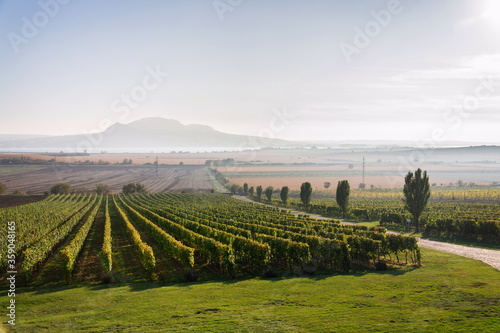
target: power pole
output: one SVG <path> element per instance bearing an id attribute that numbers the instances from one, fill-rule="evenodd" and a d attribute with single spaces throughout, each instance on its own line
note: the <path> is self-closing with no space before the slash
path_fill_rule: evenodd
<path id="1" fill-rule="evenodd" d="M 365 184 L 365 158 L 363 155 L 362 171 L 362 184 Z"/>
<path id="2" fill-rule="evenodd" d="M 156 167 L 156 178 L 158 178 L 158 157 L 156 157 L 156 163 L 155 161 Z"/>

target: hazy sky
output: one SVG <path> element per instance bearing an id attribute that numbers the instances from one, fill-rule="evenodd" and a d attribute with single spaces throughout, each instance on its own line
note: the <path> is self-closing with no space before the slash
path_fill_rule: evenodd
<path id="1" fill-rule="evenodd" d="M 144 117 L 155 116 L 176 119 L 186 124 L 194 123 L 205 124 L 230 133 L 271 136 L 287 139 L 343 140 L 360 139 L 393 139 L 423 141 L 460 140 L 480 142 L 500 142 L 500 0 L 389 0 L 336 1 L 332 0 L 236 0 L 144 1 L 46 0 L 36 1 L 0 0 L 0 134 L 73 134 L 97 131 L 114 122 L 127 123 Z"/>

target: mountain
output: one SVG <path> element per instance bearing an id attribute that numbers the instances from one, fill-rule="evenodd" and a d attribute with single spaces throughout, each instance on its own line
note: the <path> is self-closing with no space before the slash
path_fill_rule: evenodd
<path id="1" fill-rule="evenodd" d="M 175 120 L 156 117 L 141 119 L 128 124 L 117 123 L 107 128 L 104 132 L 85 135 L 73 135 L 42 137 L 33 137 L 26 139 L 0 141 L 0 148 L 55 148 L 66 150 L 99 148 L 155 148 L 222 147 L 239 147 L 246 148 L 269 147 L 286 147 L 309 146 L 306 144 L 276 139 L 230 134 L 221 132 L 204 125 L 184 125 Z"/>
<path id="2" fill-rule="evenodd" d="M 35 139 L 45 137 L 47 137 L 47 135 L 39 135 L 21 134 L 0 134 L 0 142 L 7 141 L 15 141 L 20 140 Z"/>

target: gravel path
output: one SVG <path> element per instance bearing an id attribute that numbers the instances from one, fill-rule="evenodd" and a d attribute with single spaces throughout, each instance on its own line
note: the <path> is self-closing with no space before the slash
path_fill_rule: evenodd
<path id="1" fill-rule="evenodd" d="M 454 254 L 473 259 L 481 261 L 499 270 L 500 270 L 500 251 L 496 250 L 478 248 L 459 245 L 442 242 L 419 238 L 418 241 L 418 245 L 422 247 L 428 248 L 440 251 Z"/>
<path id="2" fill-rule="evenodd" d="M 460 245 L 442 242 L 419 238 L 418 238 L 418 245 L 422 247 L 432 249 L 457 255 L 481 261 L 499 270 L 500 270 L 500 251 L 498 250 L 485 249 Z M 302 212 L 292 210 L 288 210 L 294 214 L 305 214 L 317 219 L 331 219 L 319 215 Z M 236 198 L 247 202 L 256 203 L 256 202 L 245 197 L 239 196 L 232 196 Z M 345 222 L 340 222 L 343 224 L 355 224 L 357 223 Z M 395 233 L 393 232 L 387 231 L 390 233 Z"/>

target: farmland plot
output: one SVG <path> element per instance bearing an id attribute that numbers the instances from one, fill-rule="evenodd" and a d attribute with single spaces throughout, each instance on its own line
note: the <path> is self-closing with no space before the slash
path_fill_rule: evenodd
<path id="1" fill-rule="evenodd" d="M 119 193 L 123 185 L 134 182 L 143 183 L 149 191 L 158 193 L 187 191 L 194 192 L 208 192 L 215 188 L 208 169 L 203 166 L 159 166 L 157 176 L 155 166 L 118 166 L 114 165 L 104 166 L 68 166 L 48 167 L 33 171 L 3 176 L 1 180 L 7 187 L 10 193 L 17 190 L 31 194 L 42 194 L 47 191 L 54 185 L 61 182 L 69 183 L 77 190 L 93 191 L 96 184 L 102 183 L 109 186 L 112 192 Z"/>
<path id="2" fill-rule="evenodd" d="M 18 271 L 26 283 L 71 283 L 75 281 L 94 281 L 128 275 L 127 279 L 142 279 L 170 281 L 183 277 L 189 280 L 210 274 L 225 277 L 248 275 L 261 275 L 265 270 L 317 272 L 340 271 L 347 272 L 356 267 L 372 268 L 379 258 L 395 264 L 420 264 L 420 253 L 415 237 L 386 234 L 384 228 L 342 225 L 336 220 L 316 220 L 306 216 L 297 216 L 283 210 L 241 201 L 222 194 L 160 194 L 99 196 L 78 194 L 51 196 L 37 203 L 0 210 L 0 221 L 17 221 Z M 7 248 L 2 246 L 1 258 L 7 257 Z M 2 260 L 1 269 L 5 264 L 7 260 Z"/>

